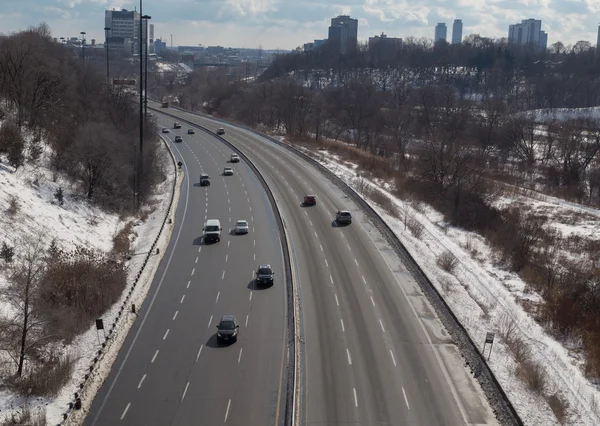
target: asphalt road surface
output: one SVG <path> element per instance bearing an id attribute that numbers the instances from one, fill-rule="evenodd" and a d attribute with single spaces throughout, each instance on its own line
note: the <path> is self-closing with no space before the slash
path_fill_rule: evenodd
<path id="1" fill-rule="evenodd" d="M 302 311 L 303 374 L 302 378 L 302 425 L 426 425 L 497 424 L 478 384 L 464 367 L 460 354 L 412 277 L 367 218 L 343 193 L 311 166 L 280 146 L 247 130 L 170 108 L 164 111 L 214 130 L 225 127 L 225 138 L 246 154 L 262 173 L 274 194 L 289 232 L 293 259 L 300 287 Z M 340 209 L 350 210 L 355 218 L 350 226 L 337 227 L 334 222 L 334 212 Z M 304 194 L 316 194 L 317 206 L 301 207 Z M 213 360 L 216 369 L 222 369 L 224 361 Z M 248 420 L 245 424 L 252 425 L 268 424 Z M 261 368 L 261 360 L 254 359 L 256 367 Z M 264 227 L 273 221 L 266 218 Z M 279 329 L 273 333 L 278 336 L 283 332 Z M 196 424 L 217 424 L 203 421 Z M 127 398 L 122 397 L 120 408 Z M 263 381 L 256 381 L 257 389 Z M 274 243 L 266 245 L 273 250 Z"/>
<path id="2" fill-rule="evenodd" d="M 173 129 L 173 119 L 158 117 L 158 125 L 171 128 L 165 136 L 171 140 L 181 134 L 183 142 L 173 144 L 177 159 L 184 162 L 184 178 L 173 236 L 146 299 L 139 312 L 140 316 L 129 333 L 110 374 L 99 392 L 85 421 L 85 425 L 214 425 L 226 423 L 236 425 L 283 425 L 285 402 L 286 313 L 283 259 L 277 226 L 265 190 L 246 163 L 228 164 L 230 150 L 216 138 L 200 131 L 188 136 L 186 127 Z M 221 315 L 234 314 L 240 325 L 239 339 L 235 344 L 219 346 L 216 341 L 216 327 Z M 269 288 L 256 288 L 253 275 L 259 263 L 270 263 L 275 273 L 275 284 Z M 223 229 L 220 242 L 206 245 L 201 238 L 205 219 L 219 219 Z M 240 236 L 229 232 L 239 218 L 249 221 L 249 234 Z M 209 173 L 212 184 L 207 187 L 199 187 L 200 173 Z M 234 176 L 221 176 L 224 166 L 233 166 Z"/>

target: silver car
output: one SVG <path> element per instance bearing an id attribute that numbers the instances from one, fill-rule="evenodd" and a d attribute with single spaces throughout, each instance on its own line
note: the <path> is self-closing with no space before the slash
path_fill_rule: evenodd
<path id="1" fill-rule="evenodd" d="M 233 169 L 230 167 L 225 167 L 223 171 L 223 175 L 225 176 L 229 176 L 234 174 Z"/>
<path id="2" fill-rule="evenodd" d="M 238 220 L 235 225 L 235 233 L 238 234 L 246 234 L 249 232 L 249 228 L 248 223 L 246 220 Z"/>

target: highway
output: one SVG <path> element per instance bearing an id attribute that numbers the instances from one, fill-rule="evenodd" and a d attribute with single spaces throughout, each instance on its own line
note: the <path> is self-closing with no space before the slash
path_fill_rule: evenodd
<path id="1" fill-rule="evenodd" d="M 173 129 L 173 119 L 158 117 L 158 124 L 171 130 L 165 136 L 173 141 L 176 135 L 183 136 L 183 142 L 172 144 L 178 161 L 182 159 L 184 177 L 173 235 L 144 303 L 139 310 L 139 317 L 130 331 L 109 376 L 98 393 L 85 420 L 85 425 L 214 425 L 226 423 L 236 425 L 281 425 L 284 421 L 286 380 L 285 373 L 287 347 L 284 269 L 280 240 L 273 212 L 265 190 L 246 163 L 227 164 L 231 151 L 218 139 L 200 131 L 188 136 L 186 127 Z M 216 341 L 216 326 L 221 315 L 234 314 L 241 326 L 237 343 L 219 346 Z M 202 229 L 205 219 L 219 219 L 223 229 L 220 242 L 206 245 L 202 240 Z M 275 273 L 275 284 L 269 288 L 257 288 L 254 283 L 254 273 L 260 263 L 270 263 Z M 239 218 L 249 221 L 249 234 L 236 236 L 230 230 Z M 201 187 L 198 180 L 201 173 L 210 174 L 211 186 Z M 234 167 L 234 176 L 221 176 L 224 166 Z"/>
<path id="2" fill-rule="evenodd" d="M 163 111 L 214 130 L 223 126 L 226 132 L 223 137 L 247 155 L 262 173 L 274 194 L 288 229 L 294 267 L 297 275 L 302 307 L 302 375 L 300 384 L 303 390 L 301 401 L 302 425 L 430 425 L 497 424 L 479 385 L 465 368 L 460 355 L 415 281 L 365 215 L 336 187 L 311 166 L 284 148 L 247 130 L 170 108 Z M 349 209 L 355 218 L 351 226 L 337 227 L 333 222 L 335 210 Z M 318 202 L 315 207 L 301 207 L 303 195 L 316 194 Z M 247 425 L 262 425 L 267 423 L 246 421 Z M 260 368 L 262 360 L 254 359 L 256 367 Z"/>

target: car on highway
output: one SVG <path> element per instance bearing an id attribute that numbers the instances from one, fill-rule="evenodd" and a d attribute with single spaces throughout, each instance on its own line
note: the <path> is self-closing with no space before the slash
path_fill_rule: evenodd
<path id="1" fill-rule="evenodd" d="M 260 264 L 256 272 L 256 285 L 273 285 L 274 281 L 274 272 L 269 264 Z"/>
<path id="2" fill-rule="evenodd" d="M 202 173 L 200 176 L 200 182 L 199 180 L 200 186 L 210 186 L 210 178 L 208 174 Z"/>
<path id="3" fill-rule="evenodd" d="M 337 212 L 336 213 L 336 223 L 341 224 L 351 224 L 352 222 L 352 216 L 350 212 L 345 210 L 341 210 Z"/>
<path id="4" fill-rule="evenodd" d="M 223 171 L 223 175 L 225 176 L 229 176 L 234 174 L 233 169 L 230 167 L 225 167 Z"/>
<path id="5" fill-rule="evenodd" d="M 168 133 L 170 132 L 168 128 L 162 128 L 162 133 Z"/>
<path id="6" fill-rule="evenodd" d="M 219 128 L 216 132 L 217 135 L 221 135 L 225 134 L 225 132 L 223 128 Z"/>
<path id="7" fill-rule="evenodd" d="M 176 129 L 177 129 L 181 128 L 181 124 L 178 122 L 174 122 L 173 128 Z"/>
<path id="8" fill-rule="evenodd" d="M 232 163 L 236 163 L 240 161 L 238 154 L 234 153 L 232 153 L 230 157 L 230 162 Z"/>
<path id="9" fill-rule="evenodd" d="M 249 232 L 249 228 L 248 223 L 246 220 L 237 220 L 235 226 L 235 233 L 238 234 L 246 234 Z"/>
<path id="10" fill-rule="evenodd" d="M 187 134 L 195 134 L 195 133 L 194 129 L 190 128 L 187 130 Z"/>
<path id="11" fill-rule="evenodd" d="M 306 206 L 313 206 L 317 204 L 316 197 L 315 195 L 312 195 L 308 194 L 310 195 L 305 195 L 304 198 L 303 205 Z"/>
<path id="12" fill-rule="evenodd" d="M 234 315 L 223 315 L 219 321 L 217 328 L 217 343 L 222 344 L 226 342 L 236 342 L 238 337 L 239 331 L 239 323 Z"/>
<path id="13" fill-rule="evenodd" d="M 177 142 L 181 142 L 183 141 L 181 136 L 177 135 L 175 136 L 175 140 L 173 141 Z"/>
<path id="14" fill-rule="evenodd" d="M 203 230 L 204 232 L 204 242 L 219 242 L 222 229 L 220 223 L 219 219 L 208 219 L 205 223 Z"/>

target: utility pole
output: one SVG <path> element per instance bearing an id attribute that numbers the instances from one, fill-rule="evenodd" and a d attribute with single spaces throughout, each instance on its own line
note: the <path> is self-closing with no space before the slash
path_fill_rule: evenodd
<path id="1" fill-rule="evenodd" d="M 107 86 L 109 83 L 109 50 L 108 35 L 108 31 L 112 29 L 108 27 L 104 27 L 105 32 L 105 36 L 106 52 L 106 72 Z"/>
<path id="2" fill-rule="evenodd" d="M 140 63 L 139 82 L 139 94 L 140 98 L 139 103 L 139 143 L 138 148 L 136 151 L 136 165 L 134 191 L 135 203 L 135 207 L 139 208 L 140 204 L 141 172 L 142 168 L 143 148 L 143 135 L 144 119 L 143 96 L 143 53 L 142 49 L 143 29 L 143 13 L 142 15 L 143 0 L 140 0 L 139 39 L 138 41 L 139 47 L 139 59 Z"/>

